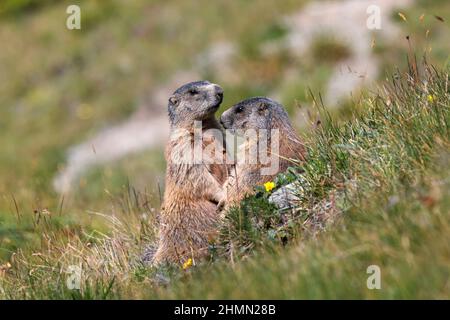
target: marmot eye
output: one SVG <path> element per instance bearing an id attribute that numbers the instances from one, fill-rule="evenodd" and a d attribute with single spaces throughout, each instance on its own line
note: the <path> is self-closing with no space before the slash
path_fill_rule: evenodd
<path id="1" fill-rule="evenodd" d="M 189 92 L 189 94 L 194 95 L 198 94 L 200 92 L 196 89 L 191 89 L 187 92 Z"/>
<path id="2" fill-rule="evenodd" d="M 236 113 L 240 113 L 243 112 L 244 108 L 241 106 L 240 106 L 236 108 L 235 111 Z"/>

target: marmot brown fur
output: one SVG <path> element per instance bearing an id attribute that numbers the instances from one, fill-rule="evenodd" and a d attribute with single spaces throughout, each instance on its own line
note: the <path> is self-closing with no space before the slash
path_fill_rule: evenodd
<path id="1" fill-rule="evenodd" d="M 294 166 L 296 161 L 303 161 L 305 156 L 305 151 L 304 144 L 295 131 L 291 124 L 287 113 L 282 105 L 268 98 L 262 97 L 255 97 L 240 102 L 230 108 L 222 114 L 220 121 L 224 128 L 233 130 L 239 136 L 239 131 L 245 135 L 252 130 L 258 134 L 257 139 L 246 139 L 244 143 L 238 147 L 238 151 L 236 157 L 237 161 L 233 169 L 230 170 L 230 174 L 224 186 L 226 192 L 226 196 L 221 202 L 221 206 L 228 208 L 232 205 L 237 203 L 247 195 L 252 193 L 255 186 L 260 185 L 273 180 L 278 173 L 283 172 L 290 166 Z M 239 157 L 247 156 L 253 150 L 257 150 L 265 152 L 268 156 L 268 158 L 277 157 L 276 161 L 269 160 L 269 163 L 262 163 L 259 155 L 252 164 L 247 161 L 241 163 Z M 278 129 L 279 135 L 279 152 L 271 151 L 271 141 L 269 140 L 266 145 L 262 145 L 263 132 L 265 129 L 269 138 L 274 129 Z M 278 163 L 274 170 L 268 170 L 266 174 L 262 169 Z"/>
<path id="2" fill-rule="evenodd" d="M 165 191 L 160 221 L 159 240 L 158 247 L 152 261 L 155 265 L 163 262 L 178 263 L 183 263 L 189 258 L 196 258 L 207 254 L 209 242 L 216 235 L 219 218 L 217 210 L 217 204 L 223 197 L 222 185 L 226 177 L 225 165 L 219 159 L 212 159 L 198 158 L 199 152 L 203 154 L 214 141 L 214 153 L 223 158 L 223 139 L 219 124 L 215 117 L 215 113 L 221 104 L 223 97 L 223 91 L 221 87 L 206 81 L 199 81 L 186 84 L 176 90 L 169 100 L 168 110 L 171 129 L 170 138 L 166 150 L 166 157 L 167 165 Z M 202 140 L 198 141 L 198 133 L 202 134 Z M 198 142 L 200 147 L 195 149 Z M 207 156 L 213 156 L 212 152 Z"/>

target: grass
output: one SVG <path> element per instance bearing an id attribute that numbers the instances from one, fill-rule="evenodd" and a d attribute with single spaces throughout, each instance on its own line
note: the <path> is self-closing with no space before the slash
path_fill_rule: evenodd
<path id="1" fill-rule="evenodd" d="M 420 1 L 403 12 L 408 21 L 403 21 L 395 11 L 392 15 L 420 57 L 425 53 L 431 63 L 439 67 L 439 72 L 421 72 L 421 77 L 393 73 L 392 65 L 406 69 L 407 40 L 387 45 L 375 34 L 374 52 L 381 63 L 382 77 L 393 79 L 370 94 L 355 95 L 329 114 L 321 105 L 319 93 L 323 90 L 336 62 L 346 58 L 349 53 L 345 45 L 328 38 L 319 38 L 306 56 L 299 58 L 284 50 L 264 54 L 260 48 L 283 40 L 288 32 L 282 22 L 283 17 L 299 10 L 308 1 L 204 1 L 200 3 L 175 1 L 75 1 L 82 6 L 82 32 L 65 30 L 65 8 L 74 1 L 7 0 L 0 4 L 0 94 L 0 298 L 102 298 L 372 298 L 417 297 L 449 298 L 448 197 L 448 82 L 450 4 L 445 0 Z M 225 76 L 209 68 L 192 67 L 203 77 L 223 85 L 226 93 L 223 109 L 247 96 L 277 93 L 292 115 L 296 115 L 295 105 L 307 106 L 312 120 L 321 122 L 317 129 L 301 128 L 309 147 L 309 158 L 301 178 L 308 186 L 295 211 L 278 213 L 267 201 L 268 193 L 262 192 L 229 213 L 219 242 L 211 247 L 211 259 L 185 271 L 173 266 L 156 270 L 147 267 L 139 260 L 146 246 L 154 240 L 161 179 L 164 169 L 162 150 L 140 153 L 113 164 L 107 164 L 91 169 L 79 182 L 73 197 L 61 197 L 52 190 L 52 178 L 65 161 L 67 148 L 82 141 L 99 130 L 125 119 L 145 102 L 152 89 L 168 80 L 174 72 L 191 68 L 200 54 L 217 42 L 229 42 L 236 46 L 237 54 L 231 65 L 232 75 Z M 382 291 L 369 291 L 365 286 L 368 264 L 379 264 L 382 271 Z M 68 266 L 81 265 L 83 272 L 82 290 L 67 290 Z M 279 178 L 276 184 L 280 185 L 299 177 L 292 173 Z M 339 48 L 337 54 L 319 54 Z"/>
<path id="2" fill-rule="evenodd" d="M 385 88 L 385 94 L 365 101 L 367 111 L 343 126 L 326 125 L 309 142 L 309 158 L 302 176 L 308 183 L 310 189 L 291 217 L 299 231 L 287 239 L 292 244 L 286 248 L 286 239 L 273 237 L 267 251 L 244 255 L 245 261 L 233 265 L 221 264 L 205 272 L 196 272 L 188 282 L 178 282 L 161 296 L 168 298 L 249 298 L 253 299 L 332 298 L 428 298 L 447 299 L 450 293 L 449 268 L 450 251 L 448 231 L 450 226 L 449 207 L 449 104 L 448 73 L 437 75 L 432 71 L 433 76 L 425 83 L 408 76 Z M 234 236 L 229 238 L 236 252 L 254 242 L 252 236 L 259 224 L 242 223 L 232 215 L 227 228 L 236 230 Z M 330 211 L 337 210 L 340 220 L 330 225 L 326 218 L 323 225 L 327 232 L 317 233 L 308 225 L 308 221 L 321 213 L 316 204 L 324 199 L 331 199 Z M 367 267 L 373 264 L 380 266 L 382 274 L 382 290 L 368 290 L 366 286 Z M 245 219 L 251 215 L 244 206 L 240 213 Z M 428 103 L 429 94 L 439 98 L 439 102 Z M 274 226 L 266 223 L 268 233 Z M 260 234 L 257 238 L 260 243 L 265 237 Z M 259 211 L 259 217 L 268 213 Z M 210 283 L 207 288 L 202 283 Z"/>
<path id="3" fill-rule="evenodd" d="M 155 238 L 156 218 L 144 194 L 140 194 L 132 189 L 114 203 L 114 216 L 103 216 L 110 224 L 113 231 L 108 235 L 73 231 L 61 232 L 44 213 L 34 227 L 42 234 L 40 250 L 36 251 L 19 250 L 8 263 L 2 266 L 1 285 L 2 298 L 62 298 L 66 299 L 157 298 L 370 298 L 448 298 L 450 291 L 449 273 L 450 249 L 449 146 L 450 95 L 448 70 L 436 70 L 425 64 L 418 75 L 414 72 L 394 73 L 390 82 L 379 87 L 378 94 L 368 94 L 355 109 L 360 111 L 349 121 L 338 124 L 322 110 L 322 124 L 307 136 L 308 160 L 301 168 L 304 173 L 293 172 L 278 179 L 278 185 L 301 178 L 305 191 L 293 211 L 280 213 L 267 203 L 268 194 L 262 191 L 228 213 L 221 237 L 212 249 L 212 258 L 186 270 L 176 266 L 157 269 L 146 267 L 139 258 L 145 246 Z M 80 290 L 70 290 L 65 286 L 69 265 L 82 266 L 83 274 Z M 367 290 L 367 267 L 374 264 L 381 268 L 382 290 Z"/>

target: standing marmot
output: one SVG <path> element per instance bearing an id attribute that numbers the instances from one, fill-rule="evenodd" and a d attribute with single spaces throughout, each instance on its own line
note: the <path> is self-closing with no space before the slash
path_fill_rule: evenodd
<path id="1" fill-rule="evenodd" d="M 287 113 L 282 105 L 268 98 L 262 97 L 255 97 L 240 102 L 230 108 L 222 114 L 220 121 L 224 128 L 234 130 L 239 137 L 243 131 L 245 138 L 249 137 L 248 133 L 254 132 L 258 134 L 255 139 L 246 139 L 244 143 L 238 147 L 235 168 L 230 170 L 230 175 L 225 183 L 226 195 L 220 204 L 228 207 L 237 203 L 248 194 L 252 193 L 255 186 L 271 181 L 278 173 L 283 172 L 290 166 L 294 165 L 293 160 L 304 161 L 305 151 L 303 143 L 296 133 L 291 124 Z M 272 150 L 270 137 L 271 133 L 275 133 L 274 129 L 278 129 L 279 135 L 271 138 L 279 141 L 278 150 Z M 250 162 L 246 158 L 244 163 L 239 162 L 253 152 L 255 157 L 256 149 L 259 153 L 256 161 Z M 262 152 L 269 156 L 268 163 L 262 163 L 260 156 Z M 268 138 L 267 145 L 263 143 L 265 133 Z M 276 167 L 271 170 L 262 171 L 263 168 L 272 167 Z"/>
<path id="2" fill-rule="evenodd" d="M 209 241 L 213 238 L 216 232 L 219 215 L 217 211 L 217 204 L 223 197 L 222 185 L 226 176 L 225 166 L 219 158 L 223 158 L 222 134 L 219 124 L 214 115 L 223 100 L 223 91 L 221 87 L 206 81 L 199 81 L 186 84 L 176 90 L 169 100 L 168 108 L 169 120 L 171 128 L 170 138 L 166 150 L 166 157 L 167 165 L 165 191 L 160 223 L 158 248 L 153 258 L 153 264 L 164 262 L 180 263 L 184 262 L 189 258 L 194 258 L 207 254 Z M 215 146 L 214 155 L 204 153 L 211 146 Z M 216 156 L 216 159 L 205 159 L 206 156 Z"/>

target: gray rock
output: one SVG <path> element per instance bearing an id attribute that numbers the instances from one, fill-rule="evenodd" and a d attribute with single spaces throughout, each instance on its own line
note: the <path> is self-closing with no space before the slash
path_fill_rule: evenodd
<path id="1" fill-rule="evenodd" d="M 280 210 L 284 210 L 294 208 L 298 202 L 302 197 L 305 193 L 305 187 L 307 184 L 305 180 L 299 178 L 299 180 L 284 186 L 283 186 L 274 192 L 272 194 L 269 198 L 269 202 L 275 204 Z"/>

